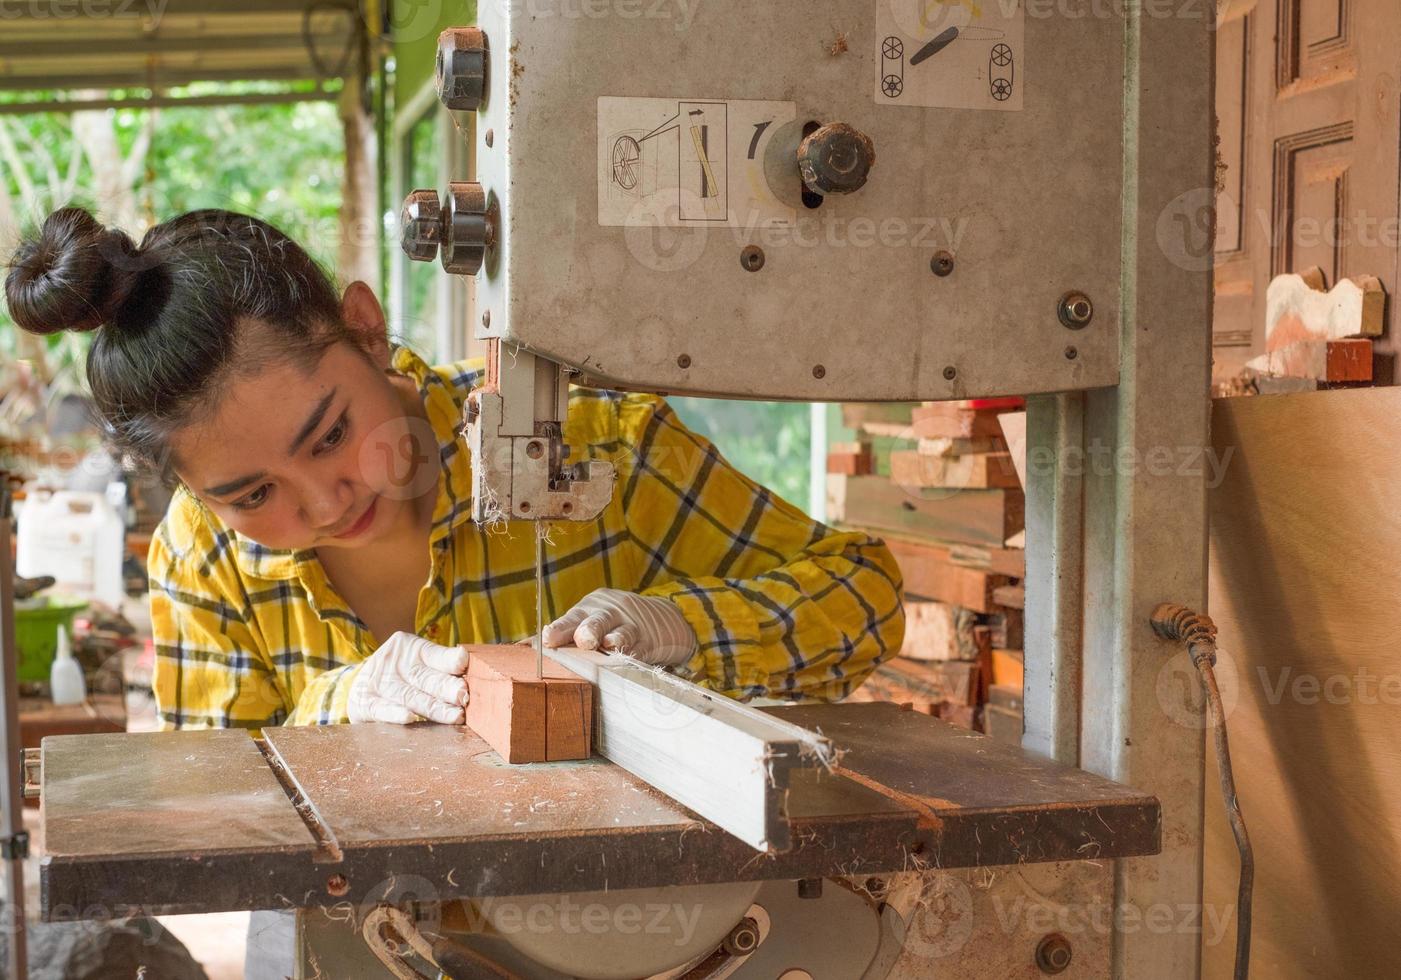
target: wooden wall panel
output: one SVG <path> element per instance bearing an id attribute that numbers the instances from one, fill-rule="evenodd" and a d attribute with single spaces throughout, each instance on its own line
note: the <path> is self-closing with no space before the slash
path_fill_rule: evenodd
<path id="1" fill-rule="evenodd" d="M 1221 674 L 1237 786 L 1256 855 L 1252 976 L 1273 978 L 1401 977 L 1401 945 L 1392 940 L 1401 904 L 1401 660 L 1401 525 L 1394 500 L 1401 481 L 1401 445 L 1391 435 L 1401 414 L 1401 388 L 1378 388 L 1218 400 L 1211 429 L 1219 459 L 1230 453 L 1224 481 L 1211 492 L 1210 611 L 1220 630 Z M 1232 929 L 1204 934 L 1204 977 L 1231 977 L 1238 861 L 1213 771 L 1208 781 L 1205 859 L 1207 922 L 1229 915 Z"/>

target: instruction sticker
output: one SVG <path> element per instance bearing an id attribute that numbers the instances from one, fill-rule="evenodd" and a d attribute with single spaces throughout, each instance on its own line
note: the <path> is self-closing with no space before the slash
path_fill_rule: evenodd
<path id="1" fill-rule="evenodd" d="M 598 98 L 598 220 L 600 225 L 671 227 L 719 225 L 754 227 L 791 226 L 795 221 L 794 209 L 778 200 L 770 188 L 764 172 L 765 155 L 776 133 L 797 120 L 795 102 L 602 97 Z"/>
<path id="2" fill-rule="evenodd" d="M 1022 109 L 1025 0 L 876 0 L 876 104 L 1013 111 Z"/>

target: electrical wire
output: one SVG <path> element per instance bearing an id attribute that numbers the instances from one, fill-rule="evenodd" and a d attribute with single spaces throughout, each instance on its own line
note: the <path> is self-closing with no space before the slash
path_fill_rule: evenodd
<path id="1" fill-rule="evenodd" d="M 1208 713 L 1213 730 L 1222 792 L 1228 818 L 1240 857 L 1238 895 L 1235 979 L 1244 980 L 1248 977 L 1251 930 L 1251 907 L 1254 873 L 1253 851 L 1236 791 L 1229 749 L 1225 714 L 1214 669 L 1217 657 L 1216 627 L 1210 618 L 1181 605 L 1163 604 L 1154 611 L 1151 621 L 1152 627 L 1160 637 L 1183 643 L 1200 674 L 1207 695 Z"/>

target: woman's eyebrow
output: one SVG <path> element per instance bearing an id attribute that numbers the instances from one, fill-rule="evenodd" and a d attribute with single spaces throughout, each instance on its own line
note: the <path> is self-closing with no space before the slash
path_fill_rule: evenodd
<path id="1" fill-rule="evenodd" d="M 294 455 L 302 443 L 320 426 L 325 415 L 336 395 L 337 389 L 333 388 L 318 404 L 291 444 L 288 450 L 288 456 Z"/>
<path id="2" fill-rule="evenodd" d="M 264 478 L 265 474 L 262 471 L 254 474 L 242 477 L 214 487 L 205 488 L 202 492 L 205 496 L 223 497 Z"/>

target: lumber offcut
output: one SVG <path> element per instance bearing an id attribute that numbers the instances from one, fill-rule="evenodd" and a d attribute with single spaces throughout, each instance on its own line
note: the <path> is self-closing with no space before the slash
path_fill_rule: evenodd
<path id="1" fill-rule="evenodd" d="M 857 526 L 910 533 L 935 540 L 988 545 L 1001 548 L 1008 537 L 1023 529 L 1024 523 L 1024 502 L 1021 490 L 1007 489 L 975 490 L 916 490 L 904 488 L 884 478 L 871 476 L 851 477 L 829 474 L 827 478 L 828 515 L 833 521 Z"/>
<path id="2" fill-rule="evenodd" d="M 470 657 L 468 672 L 469 698 L 465 716 L 466 723 L 510 764 L 581 759 L 590 757 L 592 741 L 593 699 L 590 683 L 550 660 L 545 660 L 540 677 L 536 678 L 537 659 L 533 649 L 518 645 L 475 645 L 467 647 Z"/>

